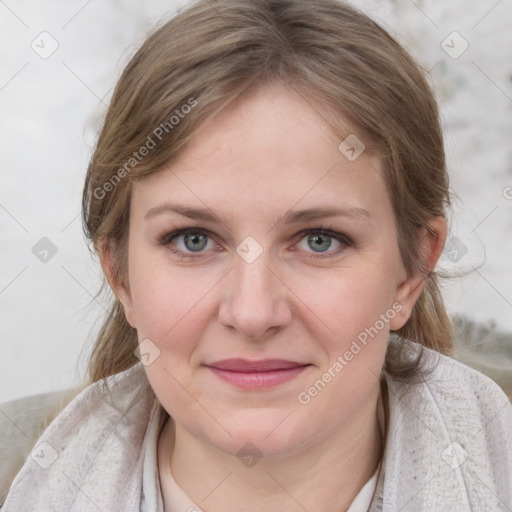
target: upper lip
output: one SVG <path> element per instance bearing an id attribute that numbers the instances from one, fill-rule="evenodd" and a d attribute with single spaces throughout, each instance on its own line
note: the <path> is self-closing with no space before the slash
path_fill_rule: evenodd
<path id="1" fill-rule="evenodd" d="M 286 360 L 276 359 L 254 360 L 250 360 L 239 358 L 232 358 L 218 361 L 208 364 L 207 366 L 213 367 L 218 369 L 242 372 L 258 372 L 292 368 L 306 365 L 309 363 L 303 363 Z"/>

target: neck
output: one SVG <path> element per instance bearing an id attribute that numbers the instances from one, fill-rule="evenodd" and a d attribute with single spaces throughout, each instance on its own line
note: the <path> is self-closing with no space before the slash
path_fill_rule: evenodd
<path id="1" fill-rule="evenodd" d="M 245 467 L 238 458 L 194 437 L 170 418 L 162 430 L 159 441 L 159 461 L 160 477 L 165 503 L 166 481 L 171 473 L 180 488 L 200 507 L 208 512 L 244 510 L 248 511 L 266 509 L 290 512 L 309 510 L 320 512 L 345 512 L 357 494 L 377 469 L 383 449 L 377 413 L 378 392 L 365 405 L 358 417 L 318 443 L 292 456 L 269 459 L 264 457 L 251 467 Z"/>

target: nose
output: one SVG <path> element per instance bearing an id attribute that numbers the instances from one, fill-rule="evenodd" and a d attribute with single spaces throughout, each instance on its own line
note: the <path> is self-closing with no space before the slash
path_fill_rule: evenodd
<path id="1" fill-rule="evenodd" d="M 244 338 L 255 340 L 263 339 L 274 334 L 288 325 L 292 318 L 292 308 L 290 300 L 290 291 L 278 274 L 270 266 L 270 261 L 265 251 L 254 261 L 249 263 L 237 255 L 234 256 L 234 268 L 227 275 L 219 312 L 219 319 L 222 324 L 232 330 L 236 330 Z"/>

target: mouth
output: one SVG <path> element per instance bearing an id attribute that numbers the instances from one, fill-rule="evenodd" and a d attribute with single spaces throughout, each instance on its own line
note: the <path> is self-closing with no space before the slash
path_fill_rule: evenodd
<path id="1" fill-rule="evenodd" d="M 268 389 L 291 380 L 295 378 L 311 365 L 298 362 L 274 359 L 270 359 L 258 361 L 253 361 L 242 359 L 227 359 L 206 365 L 217 377 L 237 387 L 247 389 Z"/>

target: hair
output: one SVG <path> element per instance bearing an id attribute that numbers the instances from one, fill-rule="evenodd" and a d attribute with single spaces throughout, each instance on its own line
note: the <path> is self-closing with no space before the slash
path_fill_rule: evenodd
<path id="1" fill-rule="evenodd" d="M 355 133 L 366 144 L 366 151 L 381 158 L 386 185 L 394 210 L 400 255 L 408 275 L 421 270 L 425 275 L 426 284 L 407 322 L 390 337 L 384 367 L 393 378 L 413 383 L 420 377 L 423 346 L 450 356 L 453 350 L 452 331 L 439 289 L 439 273 L 425 271 L 424 236 L 436 236 L 426 227 L 429 220 L 445 214 L 450 202 L 449 185 L 437 103 L 421 68 L 392 36 L 366 15 L 345 3 L 331 0 L 197 0 L 151 34 L 126 66 L 115 88 L 86 176 L 82 201 L 83 231 L 97 253 L 108 248 L 112 257 L 113 281 L 117 286 L 126 283 L 129 212 L 132 183 L 171 165 L 202 123 L 219 113 L 235 100 L 273 83 L 285 83 L 312 104 L 317 105 L 342 141 L 349 133 Z M 139 361 L 134 353 L 138 346 L 137 331 L 128 324 L 121 302 L 112 294 L 112 301 L 89 358 L 88 375 L 90 384 L 127 369 Z M 418 358 L 404 357 L 404 338 L 422 345 Z"/>

